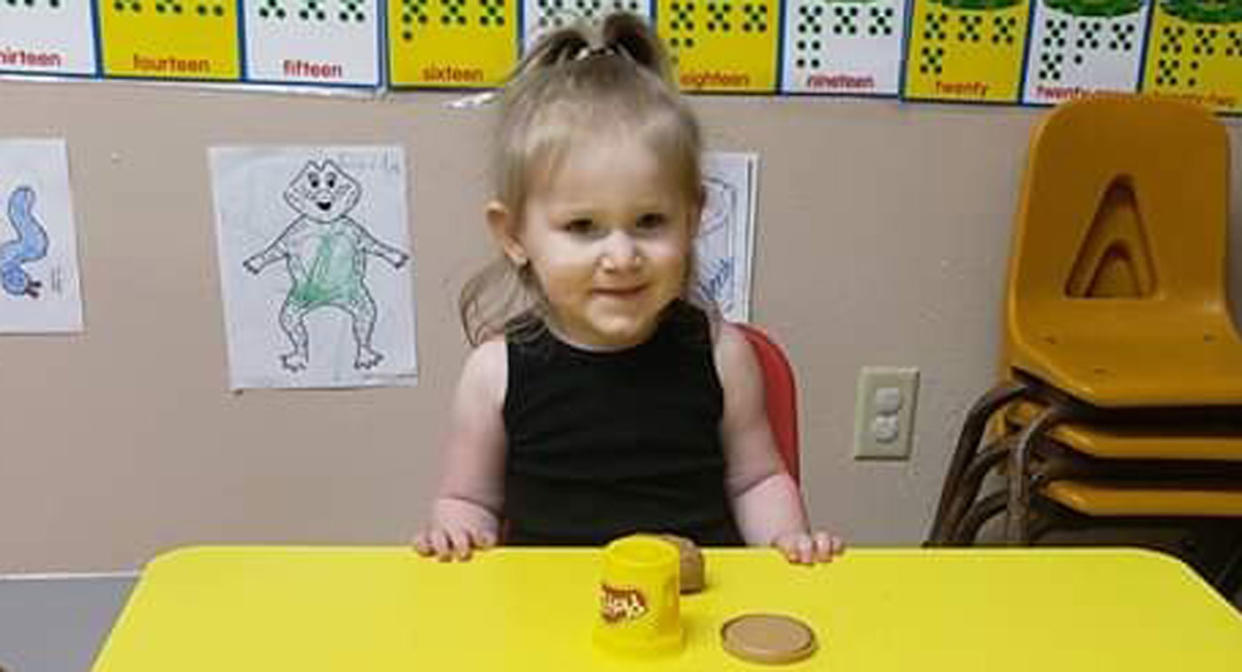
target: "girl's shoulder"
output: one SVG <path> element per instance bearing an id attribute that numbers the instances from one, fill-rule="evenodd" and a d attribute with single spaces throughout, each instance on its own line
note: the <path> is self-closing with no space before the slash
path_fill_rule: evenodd
<path id="1" fill-rule="evenodd" d="M 508 370 L 508 360 L 505 340 L 503 336 L 497 336 L 489 339 L 475 347 L 468 355 L 462 371 L 459 387 L 459 393 L 468 395 L 477 401 L 500 408 L 503 404 L 507 386 Z"/>
<path id="2" fill-rule="evenodd" d="M 712 344 L 713 353 L 719 366 L 722 359 L 729 363 L 734 363 L 740 359 L 753 358 L 753 352 L 749 342 L 743 331 L 735 325 L 724 320 L 713 320 L 711 324 Z"/>
<path id="3" fill-rule="evenodd" d="M 762 373 L 757 356 L 745 332 L 738 326 L 723 320 L 718 320 L 713 332 L 712 354 L 716 371 L 727 400 L 738 397 L 747 397 L 757 388 L 762 395 Z"/>

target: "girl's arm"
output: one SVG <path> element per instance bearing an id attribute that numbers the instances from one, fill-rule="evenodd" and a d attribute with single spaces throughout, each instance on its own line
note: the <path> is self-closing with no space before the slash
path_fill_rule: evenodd
<path id="1" fill-rule="evenodd" d="M 441 481 L 428 523 L 414 538 L 414 547 L 421 555 L 436 555 L 440 560 L 469 559 L 472 549 L 489 547 L 497 543 L 500 512 L 504 500 L 503 480 L 505 441 L 502 411 L 507 381 L 507 354 L 503 339 L 494 339 L 481 345 L 472 352 L 465 363 L 455 395 Z"/>
<path id="2" fill-rule="evenodd" d="M 742 332 L 731 325 L 722 323 L 714 347 L 715 364 L 724 392 L 724 415 L 721 428 L 726 462 L 726 484 L 740 532 L 748 545 L 776 545 L 791 561 L 804 563 L 829 561 L 844 548 L 841 540 L 824 532 L 811 532 L 799 489 L 779 456 L 767 416 L 762 373 L 751 346 Z"/>

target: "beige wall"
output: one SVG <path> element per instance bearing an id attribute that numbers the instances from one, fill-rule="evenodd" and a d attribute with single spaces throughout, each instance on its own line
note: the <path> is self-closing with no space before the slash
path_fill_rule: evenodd
<path id="1" fill-rule="evenodd" d="M 159 550 L 190 543 L 403 543 L 421 515 L 438 466 L 438 438 L 464 348 L 455 320 L 454 299 L 459 283 L 489 251 L 478 213 L 484 194 L 486 112 L 445 107 L 456 96 L 421 94 L 382 101 L 325 99 L 126 85 L 0 82 L 0 137 L 67 137 L 83 270 L 87 333 L 78 337 L 5 337 L 0 344 L 0 571 L 134 568 Z M 806 487 L 815 519 L 861 544 L 914 544 L 922 539 L 961 412 L 992 376 L 999 297 L 1016 186 L 1034 111 L 808 99 L 696 98 L 714 149 L 758 151 L 762 160 L 753 316 L 787 347 L 800 378 Z M 328 144 L 404 142 L 410 162 L 421 381 L 417 388 L 348 392 L 229 392 L 205 148 L 214 144 Z M 863 364 L 917 365 L 923 370 L 913 457 L 908 463 L 857 463 L 849 459 L 856 373 Z M 1235 223 L 1233 288 L 1239 288 L 1242 231 Z"/>

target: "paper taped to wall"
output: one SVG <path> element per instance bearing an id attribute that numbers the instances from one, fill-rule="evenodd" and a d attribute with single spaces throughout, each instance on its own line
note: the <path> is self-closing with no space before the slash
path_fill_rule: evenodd
<path id="1" fill-rule="evenodd" d="M 210 149 L 220 270 L 223 291 L 232 389 L 413 385 L 416 381 L 415 307 L 411 287 L 411 253 L 407 227 L 406 174 L 403 150 L 397 146 L 359 147 L 220 147 Z"/>
<path id="2" fill-rule="evenodd" d="M 0 333 L 50 333 L 79 332 L 83 329 L 76 236 L 65 141 L 58 139 L 0 139 L 0 205 L 3 209 L 4 222 L 0 230 Z"/>

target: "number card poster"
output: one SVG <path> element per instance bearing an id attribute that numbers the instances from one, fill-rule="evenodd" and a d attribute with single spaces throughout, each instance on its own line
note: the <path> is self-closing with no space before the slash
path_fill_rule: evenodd
<path id="1" fill-rule="evenodd" d="M 205 1 L 177 0 L 97 0 L 99 15 L 104 75 L 108 76 L 164 79 L 237 80 L 241 78 L 239 27 L 236 3 L 219 0 Z"/>
<path id="2" fill-rule="evenodd" d="M 871 95 L 897 95 L 900 77 L 902 40 L 906 16 L 904 0 L 883 0 L 839 2 L 831 0 L 788 0 L 784 30 L 784 54 L 782 91 L 792 93 L 813 93 Z"/>
<path id="3" fill-rule="evenodd" d="M 657 30 L 668 46 L 678 82 L 684 91 L 750 92 L 754 93 L 775 92 L 780 19 L 779 2 L 775 0 L 704 2 L 700 0 L 659 0 L 657 7 Z"/>
<path id="4" fill-rule="evenodd" d="M 1137 90 L 1142 67 L 1142 50 L 1148 15 L 1146 0 L 1035 0 L 1031 44 L 1026 66 L 1023 102 L 1035 104 L 1050 104 L 1092 93 L 1103 92 L 1133 92 Z"/>
<path id="5" fill-rule="evenodd" d="M 1144 73 L 1145 91 L 1196 101 L 1218 111 L 1236 113 L 1242 110 L 1242 2 L 1208 2 L 1201 0 L 1165 0 L 1158 3 L 1153 12 Z"/>
<path id="6" fill-rule="evenodd" d="M 685 92 L 899 97 L 916 101 L 1050 105 L 1094 93 L 1139 91 L 1197 102 L 1222 113 L 1242 113 L 1242 0 L 510 0 L 0 0 L 0 74 L 225 82 L 365 89 L 490 89 L 504 84 L 524 51 L 548 31 L 623 10 L 652 21 L 671 58 L 677 84 Z"/>
<path id="7" fill-rule="evenodd" d="M 998 102 L 1017 102 L 1019 98 L 1019 82 L 1022 74 L 1029 7 L 1027 0 L 913 0 L 911 6 L 912 16 L 905 63 L 904 97 L 919 100 Z"/>
<path id="8" fill-rule="evenodd" d="M 496 0 L 388 0 L 388 54 L 391 84 L 397 88 L 491 88 L 504 81 L 518 62 L 518 32 L 516 3 Z"/>
<path id="9" fill-rule="evenodd" d="M 47 74 L 67 76 L 93 76 L 96 72 L 95 44 L 92 12 L 93 4 L 85 1 L 47 0 L 0 0 L 0 72 L 27 74 Z"/>
<path id="10" fill-rule="evenodd" d="M 247 78 L 252 81 L 288 84 L 331 84 L 375 87 L 381 84 L 380 60 L 381 56 L 379 0 L 242 0 L 245 11 L 245 46 Z"/>

